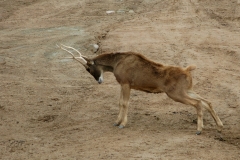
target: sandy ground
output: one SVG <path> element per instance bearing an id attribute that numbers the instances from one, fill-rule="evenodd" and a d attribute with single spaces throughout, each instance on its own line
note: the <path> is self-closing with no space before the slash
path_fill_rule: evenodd
<path id="1" fill-rule="evenodd" d="M 203 1 L 191 0 L 73 0 L 67 1 L 63 0 L 0 0 L 0 159 L 11 160 L 39 159 L 44 160 L 60 159 L 67 160 L 80 159 L 170 159 L 214 159 L 233 160 L 240 159 L 240 23 L 240 0 Z M 85 56 L 92 57 L 105 52 L 126 51 L 133 51 L 138 52 L 159 63 L 184 67 L 190 64 L 195 64 L 198 68 L 193 72 L 194 90 L 200 95 L 211 101 L 224 125 L 222 139 L 216 136 L 216 125 L 209 113 L 205 112 L 204 118 L 205 128 L 200 136 L 195 135 L 196 127 L 196 111 L 193 107 L 184 105 L 173 101 L 164 94 L 150 94 L 132 90 L 129 113 L 129 120 L 126 128 L 122 129 L 113 126 L 114 121 L 117 117 L 120 87 L 111 73 L 105 73 L 105 82 L 100 85 L 78 63 L 71 60 L 62 59 L 67 54 L 55 46 L 60 43 L 72 46 L 81 51 Z M 98 51 L 94 52 L 91 45 L 97 43 L 100 47 Z M 106 11 L 116 11 L 107 15 Z"/>

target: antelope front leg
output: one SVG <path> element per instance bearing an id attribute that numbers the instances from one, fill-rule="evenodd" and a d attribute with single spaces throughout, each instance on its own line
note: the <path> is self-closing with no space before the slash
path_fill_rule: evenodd
<path id="1" fill-rule="evenodd" d="M 123 105 L 123 92 L 121 87 L 120 99 L 119 102 L 119 112 L 117 120 L 115 121 L 114 126 L 119 126 L 120 125 L 122 121 L 122 117 Z"/>
<path id="2" fill-rule="evenodd" d="M 119 117 L 118 115 L 117 123 L 121 124 L 119 126 L 119 128 L 124 128 L 126 126 L 127 122 L 128 107 L 129 103 L 130 93 L 130 86 L 127 84 L 125 84 L 121 86 L 121 91 L 120 104 L 120 108 Z"/>

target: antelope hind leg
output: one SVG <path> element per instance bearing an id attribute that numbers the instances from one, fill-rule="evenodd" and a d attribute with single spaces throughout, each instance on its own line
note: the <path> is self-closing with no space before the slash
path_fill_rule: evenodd
<path id="1" fill-rule="evenodd" d="M 219 117 L 213 108 L 210 102 L 200 96 L 194 92 L 193 91 L 189 91 L 188 94 L 191 98 L 194 98 L 200 100 L 202 106 L 206 108 L 211 115 L 215 121 L 215 122 L 217 125 L 217 129 L 220 134 L 223 128 L 223 124 Z"/>

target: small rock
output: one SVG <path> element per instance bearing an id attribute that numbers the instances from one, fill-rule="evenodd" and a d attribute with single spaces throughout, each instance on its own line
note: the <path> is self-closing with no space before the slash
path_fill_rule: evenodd
<path id="1" fill-rule="evenodd" d="M 132 10 L 129 10 L 129 13 L 136 13 Z"/>
<path id="2" fill-rule="evenodd" d="M 125 10 L 124 9 L 120 9 L 116 12 L 119 13 L 125 13 Z"/>
<path id="3" fill-rule="evenodd" d="M 106 11 L 107 14 L 115 13 L 115 11 Z"/>
<path id="4" fill-rule="evenodd" d="M 97 44 L 91 44 L 90 46 L 90 50 L 95 53 L 98 51 L 99 47 Z"/>

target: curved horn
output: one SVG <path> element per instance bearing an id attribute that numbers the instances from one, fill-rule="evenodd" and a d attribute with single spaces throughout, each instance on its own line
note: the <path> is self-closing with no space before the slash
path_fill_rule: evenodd
<path id="1" fill-rule="evenodd" d="M 86 68 L 89 67 L 85 64 L 87 64 L 87 62 L 84 58 L 86 57 L 83 58 L 82 54 L 77 50 L 75 48 L 68 46 L 64 46 L 66 45 L 61 44 L 61 46 L 60 46 L 56 44 L 57 46 L 58 47 L 63 50 L 69 53 L 69 55 L 70 53 L 72 57 L 66 57 L 66 59 L 74 59 L 80 63 Z M 79 53 L 79 57 L 75 57 L 73 53 L 65 48 L 69 48 L 72 49 L 78 53 Z M 84 61 L 84 63 L 81 61 L 77 59 L 80 59 Z"/>
<path id="2" fill-rule="evenodd" d="M 84 57 L 87 58 L 84 56 L 81 55 L 83 54 L 80 53 L 81 52 L 76 49 L 72 47 L 61 44 L 63 46 L 67 48 L 68 48 L 72 49 L 78 53 L 79 53 L 79 56 L 80 57 L 76 57 L 76 58 L 80 58 L 81 57 L 81 60 L 82 58 L 84 62 L 85 60 L 86 64 L 88 62 L 84 59 L 82 57 Z"/>

